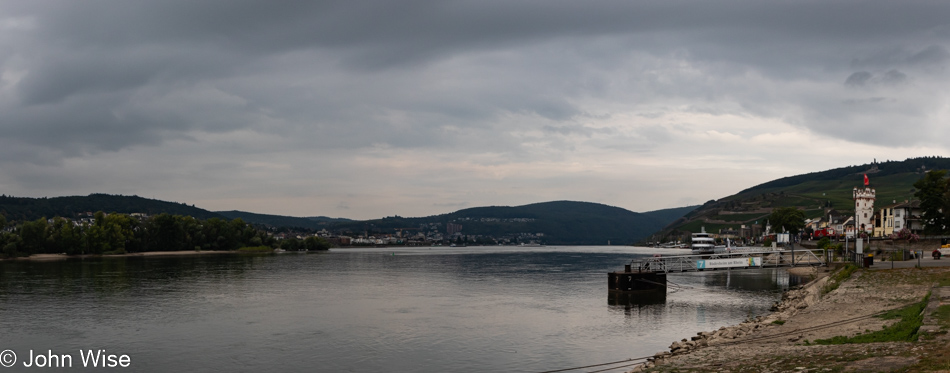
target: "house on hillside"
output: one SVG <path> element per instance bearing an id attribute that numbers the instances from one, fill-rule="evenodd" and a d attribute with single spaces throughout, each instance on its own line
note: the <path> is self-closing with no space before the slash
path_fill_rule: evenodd
<path id="1" fill-rule="evenodd" d="M 734 241 L 735 240 L 740 237 L 739 234 L 739 230 L 729 227 L 731 228 L 723 228 L 719 230 L 719 233 L 717 238 L 724 239 L 729 239 Z"/>
<path id="2" fill-rule="evenodd" d="M 908 228 L 914 233 L 920 234 L 923 230 L 922 210 L 920 207 L 920 203 L 919 199 L 914 201 L 906 201 L 893 206 L 894 222 L 894 231 L 900 231 L 901 229 Z"/>
<path id="3" fill-rule="evenodd" d="M 762 225 L 758 224 L 754 224 L 752 225 L 741 225 L 738 232 L 738 236 L 748 241 L 752 241 L 757 237 L 761 237 L 763 233 Z"/>
<path id="4" fill-rule="evenodd" d="M 839 231 L 845 233 L 845 237 L 854 239 L 857 232 L 854 216 L 848 216 L 845 220 L 838 225 L 838 227 L 841 227 Z"/>
<path id="5" fill-rule="evenodd" d="M 878 209 L 874 214 L 872 237 L 887 237 L 894 233 L 895 229 L 894 224 L 895 215 L 894 217 L 894 205 Z"/>
<path id="6" fill-rule="evenodd" d="M 849 237 L 854 237 L 855 231 L 855 221 L 853 215 L 829 215 L 827 223 L 825 228 L 827 228 L 831 231 L 835 232 L 835 235 L 840 238 Z"/>

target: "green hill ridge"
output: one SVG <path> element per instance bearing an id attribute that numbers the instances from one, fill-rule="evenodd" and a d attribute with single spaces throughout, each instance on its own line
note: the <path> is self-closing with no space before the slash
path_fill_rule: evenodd
<path id="1" fill-rule="evenodd" d="M 515 237 L 521 235 L 535 235 L 534 239 L 547 244 L 572 245 L 631 244 L 643 240 L 653 233 L 692 210 L 695 206 L 667 209 L 643 213 L 638 213 L 617 207 L 596 203 L 569 201 L 555 201 L 519 206 L 495 206 L 468 208 L 451 213 L 420 218 L 388 217 L 382 219 L 334 224 L 333 228 L 357 233 L 368 232 L 378 232 L 387 233 L 397 229 L 413 231 L 423 230 L 422 226 L 445 227 L 449 223 L 462 225 L 461 234 L 473 236 Z"/>
<path id="2" fill-rule="evenodd" d="M 331 218 L 322 216 L 314 217 L 296 217 L 255 213 L 234 210 L 230 211 L 216 211 L 216 213 L 231 219 L 235 219 L 239 218 L 247 222 L 263 225 L 269 227 L 297 228 L 315 230 L 325 229 L 339 222 L 351 222 L 351 219 L 339 218 Z"/>
<path id="3" fill-rule="evenodd" d="M 915 199 L 913 184 L 929 171 L 940 169 L 950 169 L 950 158 L 936 157 L 922 157 L 896 161 L 873 162 L 862 165 L 855 165 L 817 172 L 781 178 L 745 189 L 734 195 L 710 201 L 669 225 L 655 235 L 666 240 L 681 237 L 691 232 L 698 232 L 702 226 L 709 232 L 716 232 L 722 229 L 735 229 L 742 225 L 762 224 L 774 208 L 793 207 L 804 210 L 806 218 L 824 217 L 827 213 L 848 214 L 854 212 L 852 193 L 854 187 L 863 187 L 863 178 L 866 173 L 870 181 L 870 186 L 876 190 L 876 208 Z"/>
<path id="4" fill-rule="evenodd" d="M 445 234 L 449 223 L 462 225 L 461 233 L 467 236 L 490 236 L 494 237 L 528 235 L 546 244 L 630 244 L 640 241 L 696 207 L 685 207 L 638 213 L 616 207 L 596 203 L 565 201 L 546 202 L 513 207 L 505 206 L 476 207 L 440 215 L 416 218 L 391 217 L 362 221 L 338 218 L 318 217 L 295 217 L 236 211 L 210 211 L 180 203 L 163 201 L 133 196 L 92 194 L 88 196 L 79 196 L 44 198 L 31 198 L 0 196 L 0 212 L 9 221 L 27 221 L 58 216 L 70 218 L 85 217 L 87 213 L 99 211 L 110 213 L 144 213 L 150 215 L 165 213 L 205 219 L 215 218 L 232 219 L 239 218 L 249 223 L 275 229 L 319 230 L 326 229 L 332 232 L 348 232 L 354 235 L 369 233 L 391 234 L 398 230 L 409 233 L 429 230 L 434 227 Z"/>
<path id="5" fill-rule="evenodd" d="M 9 221 L 26 221 L 38 219 L 43 217 L 50 218 L 56 217 L 75 218 L 90 212 L 102 211 L 128 214 L 135 213 L 143 213 L 151 215 L 166 213 L 174 215 L 191 216 L 199 219 L 222 218 L 225 217 L 213 212 L 182 203 L 164 201 L 136 196 L 111 195 L 107 194 L 91 194 L 87 196 L 71 196 L 44 198 L 28 198 L 24 197 L 0 196 L 0 214 L 4 215 Z"/>

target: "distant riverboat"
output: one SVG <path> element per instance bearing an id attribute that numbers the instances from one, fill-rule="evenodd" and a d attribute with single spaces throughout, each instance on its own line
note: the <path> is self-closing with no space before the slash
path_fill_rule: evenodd
<path id="1" fill-rule="evenodd" d="M 712 254 L 716 252 L 716 248 L 715 239 L 708 233 L 706 233 L 704 227 L 702 227 L 701 232 L 692 234 L 691 243 L 691 249 L 693 254 Z"/>

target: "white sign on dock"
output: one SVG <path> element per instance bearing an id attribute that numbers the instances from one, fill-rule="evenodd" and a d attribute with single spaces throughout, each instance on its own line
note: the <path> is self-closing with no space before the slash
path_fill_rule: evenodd
<path id="1" fill-rule="evenodd" d="M 789 233 L 780 233 L 776 235 L 777 241 L 779 243 L 789 243 L 790 241 L 790 237 Z"/>
<path id="2" fill-rule="evenodd" d="M 748 257 L 746 258 L 716 259 L 704 260 L 697 260 L 697 269 L 731 268 L 745 267 L 762 266 L 762 257 Z"/>

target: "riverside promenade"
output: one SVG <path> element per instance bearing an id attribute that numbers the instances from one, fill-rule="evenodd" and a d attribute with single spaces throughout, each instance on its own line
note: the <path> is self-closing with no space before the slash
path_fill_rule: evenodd
<path id="1" fill-rule="evenodd" d="M 922 267 L 950 267 L 950 249 L 942 249 L 943 254 L 941 259 L 937 260 L 933 259 L 931 254 L 933 250 L 941 246 L 940 240 L 936 239 L 929 239 L 911 244 L 900 244 L 907 250 L 912 251 L 916 250 L 922 252 L 920 260 L 914 259 L 910 259 L 903 261 L 880 260 L 883 258 L 875 254 L 871 269 L 889 269 L 914 268 L 918 265 Z M 873 241 L 870 246 L 865 248 L 865 252 L 874 252 L 882 249 L 889 251 L 895 250 L 894 244 L 878 241 Z M 807 250 L 816 250 L 818 241 L 807 241 L 796 244 L 797 247 L 802 247 Z M 850 248 L 853 249 L 853 241 Z"/>
<path id="2" fill-rule="evenodd" d="M 903 261 L 892 261 L 888 260 L 882 261 L 875 257 L 873 263 L 869 268 L 873 270 L 888 269 L 895 269 L 914 268 L 918 266 L 925 268 L 930 267 L 950 267 L 950 257 L 944 256 L 940 259 L 933 259 L 931 255 L 932 250 L 930 251 L 925 251 L 918 261 L 918 259 L 910 259 Z"/>

